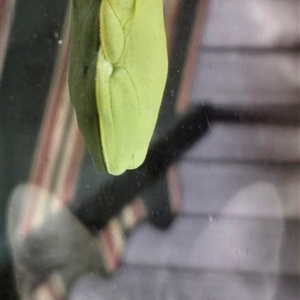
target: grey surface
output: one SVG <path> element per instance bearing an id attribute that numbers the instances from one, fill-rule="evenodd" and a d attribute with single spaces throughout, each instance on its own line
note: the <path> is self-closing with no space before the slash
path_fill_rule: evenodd
<path id="1" fill-rule="evenodd" d="M 284 237 L 285 224 L 283 220 L 277 219 L 264 220 L 259 218 L 233 218 L 223 217 L 211 218 L 207 216 L 190 217 L 182 216 L 176 222 L 172 228 L 166 232 L 160 232 L 146 224 L 135 232 L 128 242 L 124 259 L 126 263 L 135 265 L 140 264 L 154 266 L 165 266 L 182 267 L 194 269 L 221 270 L 225 271 L 252 272 L 276 274 L 286 274 L 299 275 L 299 222 L 291 222 L 289 235 Z M 285 253 L 284 257 L 279 256 L 281 252 Z"/>
<path id="2" fill-rule="evenodd" d="M 299 83 L 300 56 L 299 53 L 243 53 L 232 51 L 234 52 L 207 52 L 200 54 L 197 67 L 196 76 L 192 91 L 192 101 L 195 102 L 199 99 L 209 99 L 212 103 L 245 105 L 250 104 L 279 104 L 300 103 L 299 94 L 300 90 Z"/>
<path id="3" fill-rule="evenodd" d="M 72 290 L 71 300 L 130 300 L 134 299 L 151 300 L 257 300 L 294 300 L 299 298 L 299 284 L 297 278 L 293 277 L 264 275 L 253 273 L 248 274 L 220 272 L 216 272 L 207 270 L 203 270 L 196 272 L 184 269 L 179 270 L 160 268 L 136 267 L 127 267 L 122 268 L 116 277 L 109 281 L 93 276 L 87 276 L 81 279 L 76 287 Z"/>
<path id="4" fill-rule="evenodd" d="M 209 163 L 205 161 L 197 164 L 185 161 L 179 165 L 179 171 L 182 188 L 183 205 L 182 211 L 186 213 L 197 214 L 219 215 L 236 217 L 283 218 L 294 218 L 296 219 L 300 217 L 299 196 L 300 168 L 295 166 L 266 165 L 262 164 L 255 165 L 251 164 Z"/>
<path id="5" fill-rule="evenodd" d="M 210 0 L 210 6 L 209 13 L 202 44 L 206 46 L 223 46 L 232 47 L 236 46 L 263 47 L 289 46 L 300 42 L 299 29 L 299 0 Z"/>
<path id="6" fill-rule="evenodd" d="M 260 125 L 229 125 L 224 123 L 211 126 L 211 133 L 207 135 L 187 153 L 185 157 L 191 159 L 208 159 L 244 161 L 245 160 L 265 162 L 271 161 L 286 162 L 300 162 L 300 127 L 287 127 L 271 125 L 266 126 Z"/>

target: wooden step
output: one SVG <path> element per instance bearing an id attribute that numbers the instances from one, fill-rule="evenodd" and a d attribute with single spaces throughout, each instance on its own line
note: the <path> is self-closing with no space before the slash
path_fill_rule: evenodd
<path id="1" fill-rule="evenodd" d="M 213 104 L 244 105 L 253 105 L 276 104 L 284 105 L 297 103 L 300 111 L 300 101 L 299 94 L 300 90 L 299 83 L 300 53 L 273 53 L 245 52 L 206 52 L 200 53 L 197 69 L 192 92 L 192 104 L 207 98 Z"/>
<path id="2" fill-rule="evenodd" d="M 228 0 L 225 2 L 222 0 L 210 0 L 210 4 L 206 26 L 202 44 L 205 46 L 222 46 L 233 47 L 237 46 L 250 47 L 268 47 L 289 46 L 299 44 L 300 40 L 299 31 L 299 0 Z"/>
<path id="3" fill-rule="evenodd" d="M 124 257 L 126 263 L 132 265 L 139 265 L 186 268 L 197 270 L 204 269 L 208 270 L 242 272 L 254 272 L 263 274 L 300 275 L 299 248 L 299 220 L 286 221 L 278 219 L 242 218 L 236 218 L 200 216 L 194 217 L 182 215 L 178 218 L 170 230 L 163 232 L 157 230 L 147 224 L 143 225 L 134 232 L 128 242 Z"/>
<path id="4" fill-rule="evenodd" d="M 156 268 L 152 268 L 140 266 L 126 266 L 121 268 L 119 274 L 113 279 L 108 281 L 102 278 L 94 276 L 87 276 L 79 281 L 77 285 L 73 288 L 70 300 L 91 300 L 114 299 L 130 300 L 134 299 L 153 300 L 232 300 L 236 299 L 241 300 L 292 300 L 299 299 L 299 278 L 291 276 L 270 276 L 253 273 L 237 273 L 217 272 L 205 270 L 200 270 L 199 272 L 183 269 L 179 271 L 176 269 Z"/>
<path id="5" fill-rule="evenodd" d="M 300 168 L 292 165 L 281 166 L 277 165 L 251 164 L 209 163 L 204 161 L 197 164 L 189 162 L 182 162 L 179 166 L 183 204 L 182 210 L 184 213 L 204 215 L 217 215 L 237 217 L 270 218 L 285 219 L 283 218 L 300 219 L 300 215 L 299 196 Z"/>
<path id="6" fill-rule="evenodd" d="M 271 162 L 284 163 L 282 162 L 296 163 L 300 162 L 300 127 L 287 127 L 271 125 L 254 125 L 228 124 L 224 123 L 222 124 L 213 124 L 210 129 L 210 134 L 208 134 L 193 147 L 185 156 L 186 159 L 192 160 L 196 163 L 199 160 L 234 161 L 238 162 L 247 161 L 266 163 Z"/>

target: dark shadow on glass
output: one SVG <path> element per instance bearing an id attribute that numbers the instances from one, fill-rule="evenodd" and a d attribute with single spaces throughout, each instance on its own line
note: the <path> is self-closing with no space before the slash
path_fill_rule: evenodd
<path id="1" fill-rule="evenodd" d="M 213 124 L 218 123 L 253 124 L 263 124 L 287 126 L 300 126 L 299 106 L 293 105 L 282 108 L 281 106 L 251 107 L 225 107 L 220 106 L 216 107 L 203 104 L 194 107 L 163 135 L 156 143 L 151 146 L 145 161 L 141 167 L 135 170 L 127 172 L 123 175 L 115 178 L 95 195 L 86 199 L 79 204 L 73 203 L 70 208 L 74 215 L 88 228 L 93 232 L 97 232 L 107 224 L 111 217 L 121 211 L 122 208 L 131 201 L 146 188 L 154 184 L 170 165 L 175 162 L 190 148 L 207 133 Z M 168 228 L 173 218 L 170 210 L 168 215 L 164 209 L 165 213 L 161 217 L 158 227 L 163 228 Z"/>

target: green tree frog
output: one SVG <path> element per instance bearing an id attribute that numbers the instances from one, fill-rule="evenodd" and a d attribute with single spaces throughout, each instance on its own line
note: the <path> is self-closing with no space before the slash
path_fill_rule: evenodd
<path id="1" fill-rule="evenodd" d="M 128 170 L 138 168 L 144 161 L 156 123 L 166 82 L 168 67 L 167 48 L 163 12 L 163 0 L 73 0 L 71 12 L 71 29 L 69 71 L 69 87 L 71 101 L 75 109 L 79 127 L 97 172 L 107 172 L 114 175 L 119 175 Z"/>

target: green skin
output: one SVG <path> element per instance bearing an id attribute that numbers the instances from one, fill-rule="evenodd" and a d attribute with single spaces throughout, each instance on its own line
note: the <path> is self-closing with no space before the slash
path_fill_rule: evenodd
<path id="1" fill-rule="evenodd" d="M 120 175 L 128 169 L 134 169 L 140 166 L 144 161 L 155 126 L 159 111 L 167 76 L 168 66 L 166 40 L 163 15 L 163 0 L 73 0 L 70 51 L 69 84 L 71 100 L 75 108 L 79 127 L 91 156 L 95 167 L 98 172 L 107 172 L 114 175 Z"/>

